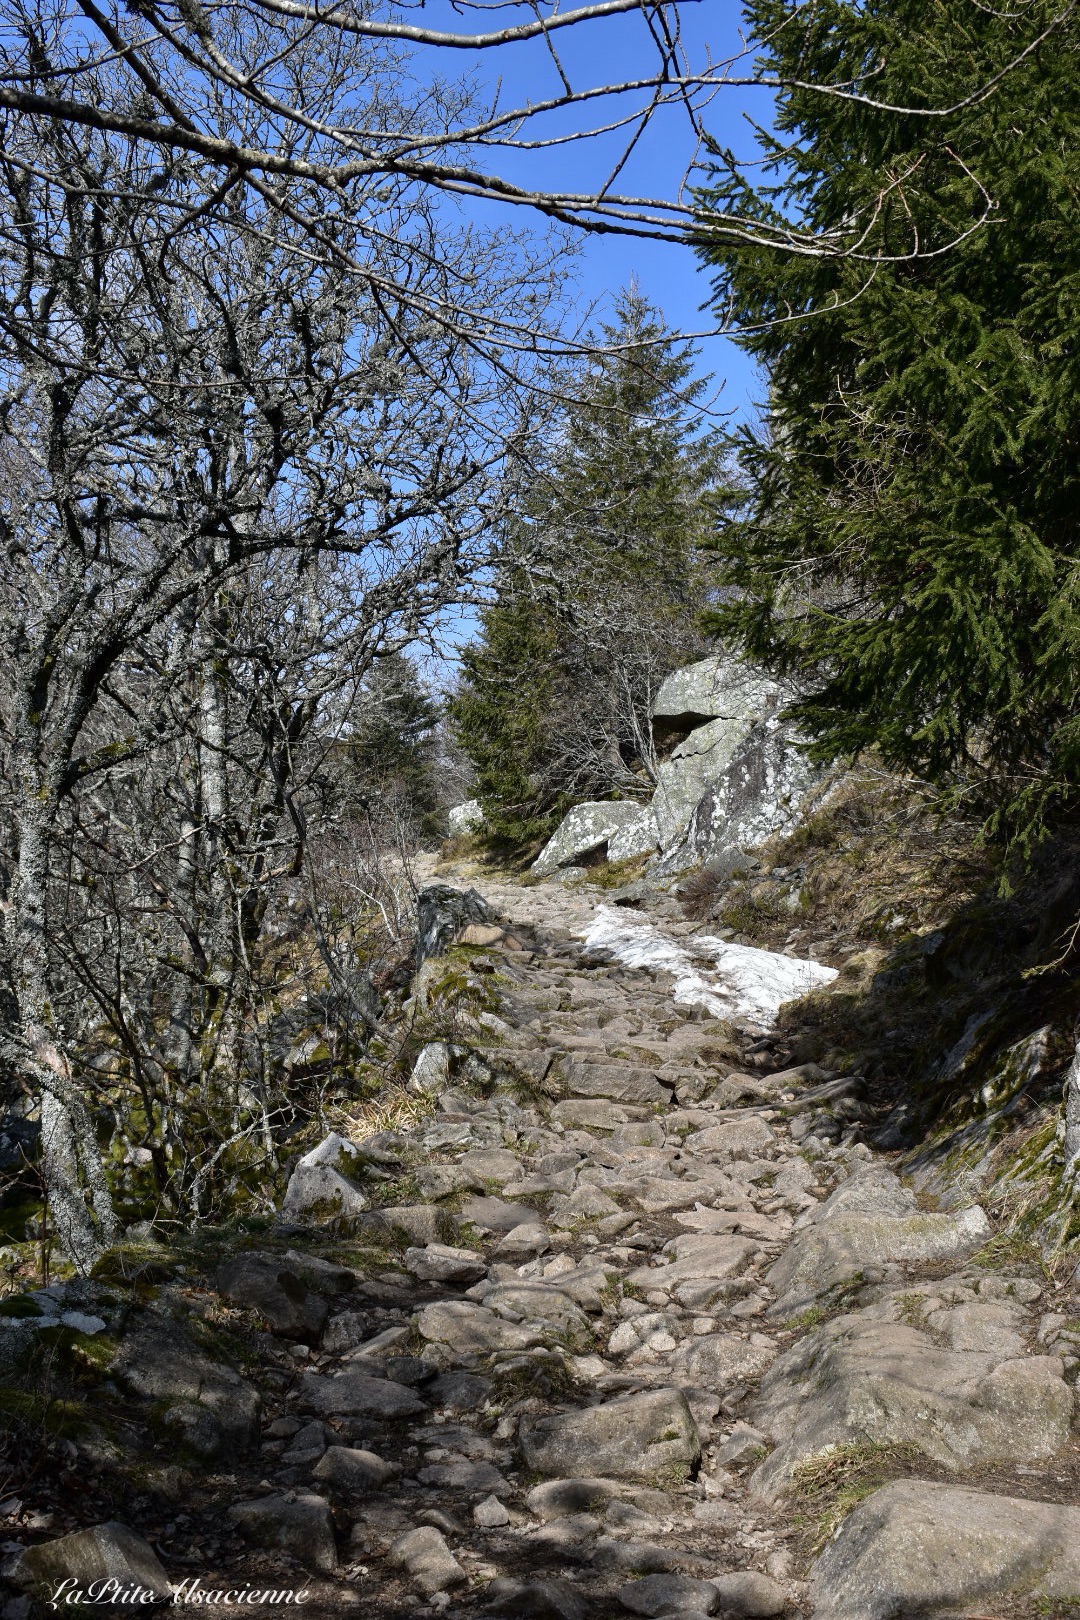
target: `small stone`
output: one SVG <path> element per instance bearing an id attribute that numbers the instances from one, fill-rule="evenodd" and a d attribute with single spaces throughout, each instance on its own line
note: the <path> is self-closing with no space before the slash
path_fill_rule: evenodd
<path id="1" fill-rule="evenodd" d="M 726 1615 L 754 1620 L 768 1620 L 783 1613 L 787 1605 L 787 1594 L 779 1584 L 768 1576 L 755 1571 L 743 1571 L 714 1577 L 711 1582 L 717 1594 L 719 1609 Z"/>
<path id="2" fill-rule="evenodd" d="M 640 1339 L 631 1319 L 620 1323 L 613 1332 L 609 1340 L 608 1347 L 609 1353 L 613 1355 L 622 1355 L 639 1347 Z"/>
<path id="3" fill-rule="evenodd" d="M 479 1527 L 488 1529 L 502 1527 L 509 1523 L 510 1516 L 508 1509 L 493 1493 L 476 1505 L 473 1510 L 473 1520 Z"/>
<path id="4" fill-rule="evenodd" d="M 549 1234 L 543 1225 L 537 1222 L 523 1222 L 509 1231 L 502 1239 L 494 1251 L 496 1260 L 509 1260 L 525 1259 L 540 1255 L 550 1249 L 551 1243 Z"/>
<path id="5" fill-rule="evenodd" d="M 442 1533 L 431 1526 L 422 1526 L 406 1532 L 392 1543 L 389 1552 L 391 1560 L 399 1567 L 403 1569 L 426 1597 L 467 1583 L 467 1576 L 451 1552 Z"/>
<path id="6" fill-rule="evenodd" d="M 585 1220 L 621 1214 L 619 1205 L 598 1187 L 587 1184 L 583 1184 L 567 1197 L 556 1201 L 551 1218 L 552 1226 L 566 1230 Z"/>

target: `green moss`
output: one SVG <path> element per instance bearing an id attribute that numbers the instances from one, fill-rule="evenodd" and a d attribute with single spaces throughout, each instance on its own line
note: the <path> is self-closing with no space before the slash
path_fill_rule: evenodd
<path id="1" fill-rule="evenodd" d="M 40 1305 L 35 1301 L 24 1295 L 12 1295 L 0 1301 L 0 1316 L 11 1318 L 22 1319 L 40 1318 L 43 1314 Z"/>

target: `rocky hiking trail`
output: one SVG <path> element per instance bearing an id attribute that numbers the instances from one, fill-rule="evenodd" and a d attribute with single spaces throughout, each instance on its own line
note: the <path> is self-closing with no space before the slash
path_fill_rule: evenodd
<path id="1" fill-rule="evenodd" d="M 940 1615 L 1007 1617 L 1080 1614 L 1080 1494 L 1072 1387 L 1080 1355 L 1080 1301 L 999 1237 L 979 1206 L 927 1210 L 864 1137 L 873 1115 L 859 1078 L 798 1067 L 761 1027 L 718 1022 L 704 1007 L 675 1003 L 671 975 L 625 964 L 584 943 L 599 899 L 576 889 L 483 883 L 498 922 L 466 929 L 463 973 L 488 992 L 468 1053 L 415 1125 L 366 1137 L 354 1152 L 332 1138 L 294 1178 L 283 1223 L 196 1250 L 134 1245 L 105 1276 L 28 1296 L 24 1314 L 6 1316 L 2 1354 L 45 1344 L 86 1405 L 70 1434 L 46 1445 L 40 1470 L 1 1506 L 10 1591 L 106 1572 L 157 1587 L 198 1579 L 204 1589 L 305 1589 L 307 1614 L 609 1620 L 622 1616 L 801 1616 L 840 1620 Z M 336 1180 L 354 1202 L 348 1236 L 317 1222 L 303 1176 L 324 1190 Z M 690 932 L 674 910 L 650 920 L 676 943 Z M 0 1606 L 4 1620 L 39 1612 L 25 1595 Z"/>

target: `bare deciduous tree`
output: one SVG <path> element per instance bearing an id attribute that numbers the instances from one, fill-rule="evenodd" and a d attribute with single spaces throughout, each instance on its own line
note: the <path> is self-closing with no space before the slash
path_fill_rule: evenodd
<path id="1" fill-rule="evenodd" d="M 264 917 L 267 872 L 300 860 L 305 747 L 330 701 L 339 703 L 377 655 L 412 640 L 467 589 L 488 541 L 499 461 L 521 412 L 500 371 L 482 367 L 449 327 L 370 287 L 364 297 L 334 259 L 312 260 L 286 208 L 263 209 L 250 191 L 174 234 L 145 196 L 147 176 L 136 144 L 48 121 L 23 127 L 0 163 L 0 364 L 3 387 L 3 705 L 10 846 L 5 933 L 22 1050 L 42 1089 L 46 1170 L 57 1228 L 68 1251 L 84 1265 L 115 1229 L 83 1086 L 72 1070 L 72 1001 L 53 946 L 70 911 L 71 872 L 56 891 L 57 862 L 78 849 L 74 870 L 92 874 L 91 844 L 111 873 L 138 860 L 147 883 L 157 868 L 173 926 L 177 968 L 198 986 L 173 998 L 166 1050 L 148 1039 L 145 1016 L 135 1043 L 183 1084 L 216 1073 L 218 1048 L 235 1041 L 235 977 Z M 342 202 L 333 224 L 341 248 L 351 253 L 372 211 L 400 205 L 405 220 L 384 254 L 408 269 L 421 300 L 447 300 L 451 279 L 540 295 L 529 262 L 466 234 L 452 252 L 419 200 L 356 192 Z M 91 904 L 81 938 L 83 966 L 95 960 L 93 934 Z M 121 1009 L 130 974 L 111 974 L 114 1014 Z M 170 855 L 146 852 L 148 836 Z"/>

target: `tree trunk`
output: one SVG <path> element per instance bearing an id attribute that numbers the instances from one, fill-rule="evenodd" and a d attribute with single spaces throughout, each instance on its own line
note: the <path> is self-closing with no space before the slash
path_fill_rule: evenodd
<path id="1" fill-rule="evenodd" d="M 44 1176 L 54 1228 L 64 1252 L 80 1272 L 85 1272 L 116 1236 L 117 1225 L 92 1122 L 75 1085 L 68 1061 L 56 1042 L 48 981 L 46 915 L 49 803 L 42 785 L 24 778 L 18 823 L 18 860 L 8 916 L 22 1036 L 40 1092 Z"/>
<path id="2" fill-rule="evenodd" d="M 1063 1177 L 1067 1183 L 1075 1183 L 1080 1177 L 1080 1031 L 1078 1031 L 1078 1039 L 1066 1078 L 1064 1090 L 1064 1166 Z"/>

